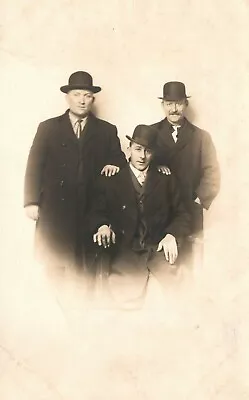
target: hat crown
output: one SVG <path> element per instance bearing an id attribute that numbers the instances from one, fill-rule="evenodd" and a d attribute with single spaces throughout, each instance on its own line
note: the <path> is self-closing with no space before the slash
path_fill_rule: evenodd
<path id="1" fill-rule="evenodd" d="M 186 91 L 184 83 L 177 81 L 172 81 L 164 84 L 163 91 L 163 99 L 167 100 L 178 101 L 187 98 Z"/>
<path id="2" fill-rule="evenodd" d="M 136 126 L 134 130 L 133 135 L 132 137 L 126 136 L 131 141 L 143 146 L 147 148 L 153 149 L 155 147 L 156 143 L 157 136 L 156 133 L 157 133 L 156 129 L 150 126 L 141 124 L 141 125 Z"/>
<path id="3" fill-rule="evenodd" d="M 73 73 L 72 73 L 69 78 L 68 80 L 68 84 L 61 87 L 60 90 L 65 93 L 67 93 L 71 90 L 76 89 L 80 89 L 92 91 L 93 93 L 97 93 L 102 89 L 98 86 L 94 86 L 93 83 L 93 79 L 91 75 L 87 72 L 83 71 L 77 71 Z"/>
<path id="4" fill-rule="evenodd" d="M 84 71 L 76 71 L 70 75 L 68 82 L 69 85 L 83 85 L 92 86 L 93 82 L 92 76 L 88 73 Z"/>

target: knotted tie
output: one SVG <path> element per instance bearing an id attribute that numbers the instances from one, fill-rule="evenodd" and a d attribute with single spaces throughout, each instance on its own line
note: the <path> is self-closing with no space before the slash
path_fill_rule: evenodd
<path id="1" fill-rule="evenodd" d="M 178 139 L 178 132 L 179 126 L 174 125 L 172 126 L 173 128 L 172 136 L 175 142 L 176 143 Z"/>
<path id="2" fill-rule="evenodd" d="M 137 178 L 139 183 L 140 183 L 140 184 L 142 187 L 146 179 L 146 172 L 141 171 Z"/>
<path id="3" fill-rule="evenodd" d="M 78 139 L 80 139 L 83 129 L 82 130 L 82 125 L 81 125 L 83 120 L 82 119 L 78 119 L 75 124 L 76 135 Z"/>

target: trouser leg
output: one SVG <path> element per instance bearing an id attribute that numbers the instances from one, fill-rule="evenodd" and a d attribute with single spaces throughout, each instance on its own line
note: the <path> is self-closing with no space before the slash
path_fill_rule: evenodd
<path id="1" fill-rule="evenodd" d="M 181 284 L 183 280 L 183 275 L 184 271 L 179 263 L 172 265 L 169 264 L 166 259 L 163 251 L 159 252 L 152 248 L 148 262 L 148 267 L 153 276 L 157 279 L 161 286 L 164 291 L 170 291 Z"/>
<path id="2" fill-rule="evenodd" d="M 139 253 L 129 250 L 122 250 L 113 260 L 111 266 L 111 271 L 108 280 L 108 288 L 111 300 L 117 305 L 127 308 L 131 307 L 132 308 L 141 307 L 143 304 L 149 278 L 149 272 L 147 266 L 148 253 L 147 251 Z"/>
<path id="3" fill-rule="evenodd" d="M 189 269 L 187 265 L 177 264 L 174 266 L 169 265 L 165 258 L 163 251 L 159 252 L 153 251 L 148 264 L 149 269 L 152 275 L 157 279 L 163 295 L 162 300 L 166 309 L 166 314 L 172 317 L 179 318 L 187 323 L 191 323 L 197 320 L 198 303 L 198 299 L 196 295 L 195 278 L 192 269 Z"/>

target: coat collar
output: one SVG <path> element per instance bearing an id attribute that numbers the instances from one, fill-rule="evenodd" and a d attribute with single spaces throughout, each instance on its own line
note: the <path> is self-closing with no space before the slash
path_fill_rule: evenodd
<path id="1" fill-rule="evenodd" d="M 146 180 L 144 184 L 144 196 L 145 198 L 150 196 L 150 195 L 154 194 L 155 189 L 158 185 L 161 177 L 160 174 L 155 167 L 151 165 L 148 171 Z"/>
<path id="2" fill-rule="evenodd" d="M 160 139 L 166 146 L 171 148 L 172 150 L 177 151 L 181 149 L 187 145 L 192 138 L 194 129 L 194 126 L 185 118 L 181 127 L 178 132 L 179 136 L 177 142 L 175 143 L 172 137 L 172 130 L 171 125 L 168 121 L 166 117 L 165 119 L 159 122 L 158 128 L 160 136 Z"/>
<path id="3" fill-rule="evenodd" d="M 79 143 L 78 142 L 78 140 L 74 132 L 71 122 L 69 118 L 69 110 L 67 110 L 64 114 L 59 117 L 59 131 L 63 138 L 68 138 L 66 139 L 75 144 Z"/>
<path id="4" fill-rule="evenodd" d="M 84 147 L 89 141 L 95 141 L 95 137 L 97 136 L 98 132 L 97 126 L 98 122 L 98 120 L 94 114 L 90 113 L 88 116 L 87 121 L 84 128 L 83 132 L 83 136 L 81 140 L 81 142 Z"/>
<path id="5" fill-rule="evenodd" d="M 136 201 L 135 189 L 133 185 L 131 175 L 131 171 L 128 163 L 119 173 L 123 184 L 117 186 L 117 192 L 119 197 L 120 197 L 130 204 Z M 156 187 L 159 183 L 160 179 L 160 174 L 154 166 L 150 166 L 148 171 L 146 180 L 143 187 L 143 191 L 142 196 L 146 198 L 153 194 Z"/>
<path id="6" fill-rule="evenodd" d="M 63 114 L 61 115 L 59 120 L 60 122 L 60 132 L 62 132 L 69 140 L 75 144 L 79 144 L 79 140 L 76 136 L 73 129 L 69 116 L 69 110 L 68 110 Z M 90 113 L 88 116 L 83 132 L 82 142 L 80 142 L 84 145 L 97 134 L 97 129 L 95 129 L 97 123 L 97 119 L 94 115 L 94 114 Z"/>

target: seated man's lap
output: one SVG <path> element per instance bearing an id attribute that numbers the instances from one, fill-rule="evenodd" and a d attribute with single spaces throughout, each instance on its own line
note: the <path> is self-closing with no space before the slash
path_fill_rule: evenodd
<path id="1" fill-rule="evenodd" d="M 163 290 L 170 290 L 179 289 L 186 283 L 190 276 L 188 268 L 184 265 L 176 261 L 176 263 L 172 265 L 166 260 L 165 255 L 163 251 L 158 252 L 156 251 L 152 251 L 151 255 L 148 261 L 148 267 L 150 271 L 159 282 Z"/>
<path id="2" fill-rule="evenodd" d="M 116 254 L 112 260 L 111 265 L 110 275 L 108 280 L 110 292 L 113 298 L 119 301 L 130 301 L 137 298 L 143 296 L 146 289 L 149 273 L 147 266 L 148 253 L 147 251 L 141 252 L 136 252 L 130 249 L 123 249 L 117 254 Z"/>

